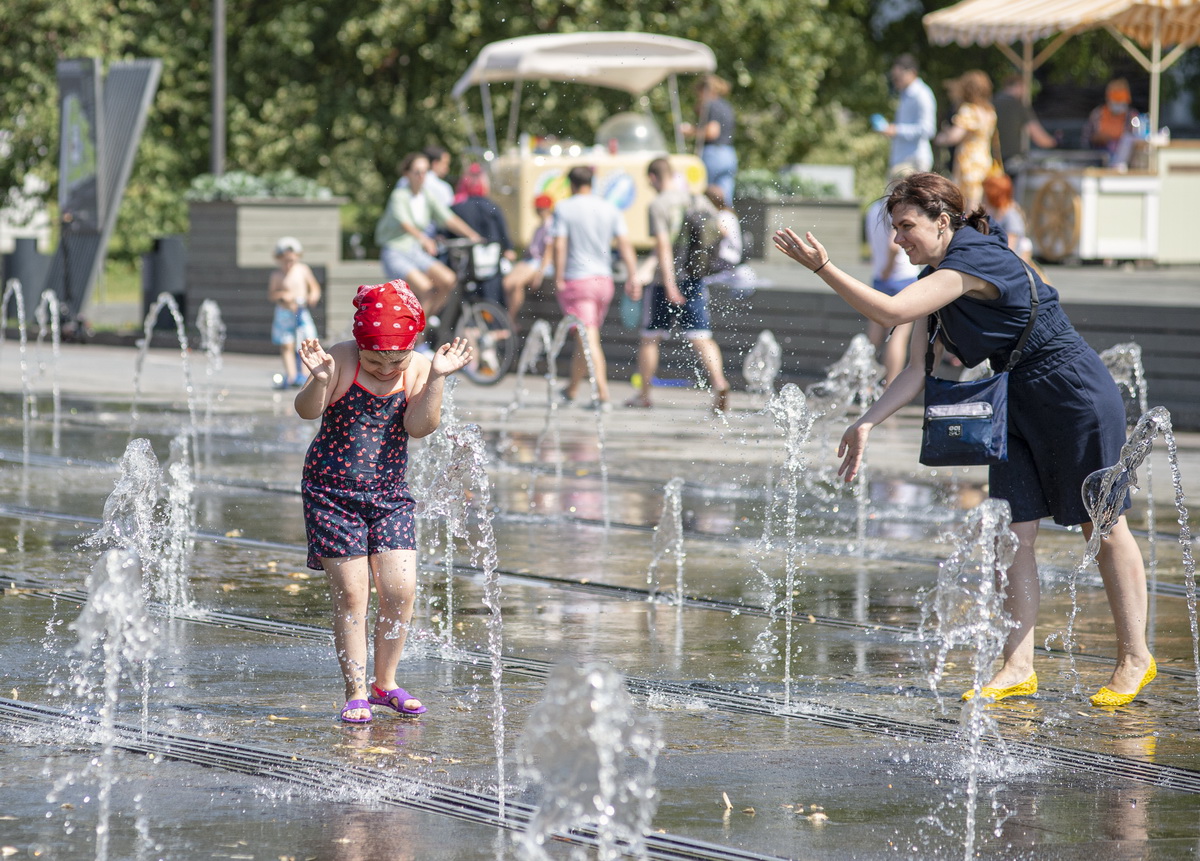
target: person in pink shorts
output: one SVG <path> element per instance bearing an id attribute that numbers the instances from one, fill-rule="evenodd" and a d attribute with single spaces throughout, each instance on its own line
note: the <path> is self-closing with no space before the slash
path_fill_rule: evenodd
<path id="1" fill-rule="evenodd" d="M 612 203 L 592 193 L 593 169 L 580 165 L 567 173 L 572 195 L 556 205 L 552 230 L 555 252 L 555 285 L 557 300 L 564 314 L 578 318 L 582 329 L 576 328 L 577 348 L 573 357 L 569 381 L 563 393 L 567 399 L 573 400 L 580 384 L 588 374 L 584 350 L 585 343 L 592 356 L 597 384 L 594 408 L 604 410 L 610 409 L 606 363 L 600 340 L 600 330 L 615 292 L 611 250 L 615 244 L 628 273 L 625 290 L 632 300 L 641 299 L 641 285 L 636 276 L 636 259 L 623 217 Z"/>

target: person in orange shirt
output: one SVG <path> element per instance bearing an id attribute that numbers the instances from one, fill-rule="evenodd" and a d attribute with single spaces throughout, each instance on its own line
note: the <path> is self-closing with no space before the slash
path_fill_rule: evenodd
<path id="1" fill-rule="evenodd" d="M 1106 87 L 1105 103 L 1092 111 L 1084 128 L 1083 139 L 1094 148 L 1108 150 L 1111 166 L 1118 166 L 1127 159 L 1120 157 L 1123 140 L 1128 140 L 1126 135 L 1130 134 L 1133 121 L 1140 116 L 1131 106 L 1131 95 L 1128 83 L 1123 79 L 1113 79 Z"/>

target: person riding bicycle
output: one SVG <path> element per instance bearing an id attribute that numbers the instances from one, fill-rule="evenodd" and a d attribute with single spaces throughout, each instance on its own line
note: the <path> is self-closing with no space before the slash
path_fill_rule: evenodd
<path id="1" fill-rule="evenodd" d="M 450 268 L 436 259 L 437 241 L 426 232 L 428 225 L 433 224 L 476 242 L 483 241 L 481 236 L 450 209 L 428 193 L 424 186 L 430 167 L 429 159 L 421 153 L 410 153 L 402 160 L 400 169 L 408 185 L 398 185 L 391 193 L 385 212 L 376 225 L 375 239 L 381 250 L 381 262 L 388 280 L 403 279 L 409 284 L 427 316 L 433 317 L 442 310 L 456 283 L 456 275 Z"/>
<path id="2" fill-rule="evenodd" d="M 489 198 L 490 183 L 481 165 L 474 163 L 469 166 L 457 185 L 455 201 L 451 209 L 464 223 L 479 234 L 485 243 L 499 243 L 502 257 L 495 273 L 476 282 L 478 291 L 484 298 L 507 307 L 515 318 L 515 310 L 507 300 L 502 278 L 510 271 L 516 255 L 504 214 L 496 203 Z"/>

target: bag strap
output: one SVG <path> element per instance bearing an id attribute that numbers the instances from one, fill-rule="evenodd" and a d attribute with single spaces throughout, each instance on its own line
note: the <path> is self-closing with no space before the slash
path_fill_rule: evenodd
<path id="1" fill-rule="evenodd" d="M 1023 351 L 1037 318 L 1040 302 L 1031 269 L 1028 264 L 1013 251 L 1009 249 L 1020 261 L 1030 286 L 1030 313 L 1029 318 L 1002 372 L 1008 372 L 1023 358 Z M 926 348 L 925 363 L 925 376 L 932 376 L 934 357 L 933 346 L 941 326 L 939 314 L 929 314 L 927 324 L 929 335 Z"/>

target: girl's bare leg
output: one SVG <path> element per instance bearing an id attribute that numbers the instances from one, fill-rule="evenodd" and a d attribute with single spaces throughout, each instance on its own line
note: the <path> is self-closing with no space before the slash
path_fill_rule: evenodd
<path id="1" fill-rule="evenodd" d="M 365 555 L 340 558 L 324 558 L 320 560 L 328 578 L 333 611 L 333 630 L 336 655 L 343 675 L 347 700 L 367 698 L 367 639 L 366 626 L 370 592 L 370 577 L 368 563 Z M 370 718 L 370 709 L 355 709 L 347 712 L 345 717 L 353 720 Z"/>
<path id="2" fill-rule="evenodd" d="M 417 561 L 417 553 L 413 550 L 392 550 L 370 556 L 371 569 L 379 599 L 379 608 L 374 631 L 374 673 L 376 686 L 386 692 L 401 686 L 396 682 L 396 671 L 404 649 L 409 626 L 414 610 Z M 401 705 L 409 709 L 420 708 L 421 702 L 411 697 Z"/>

